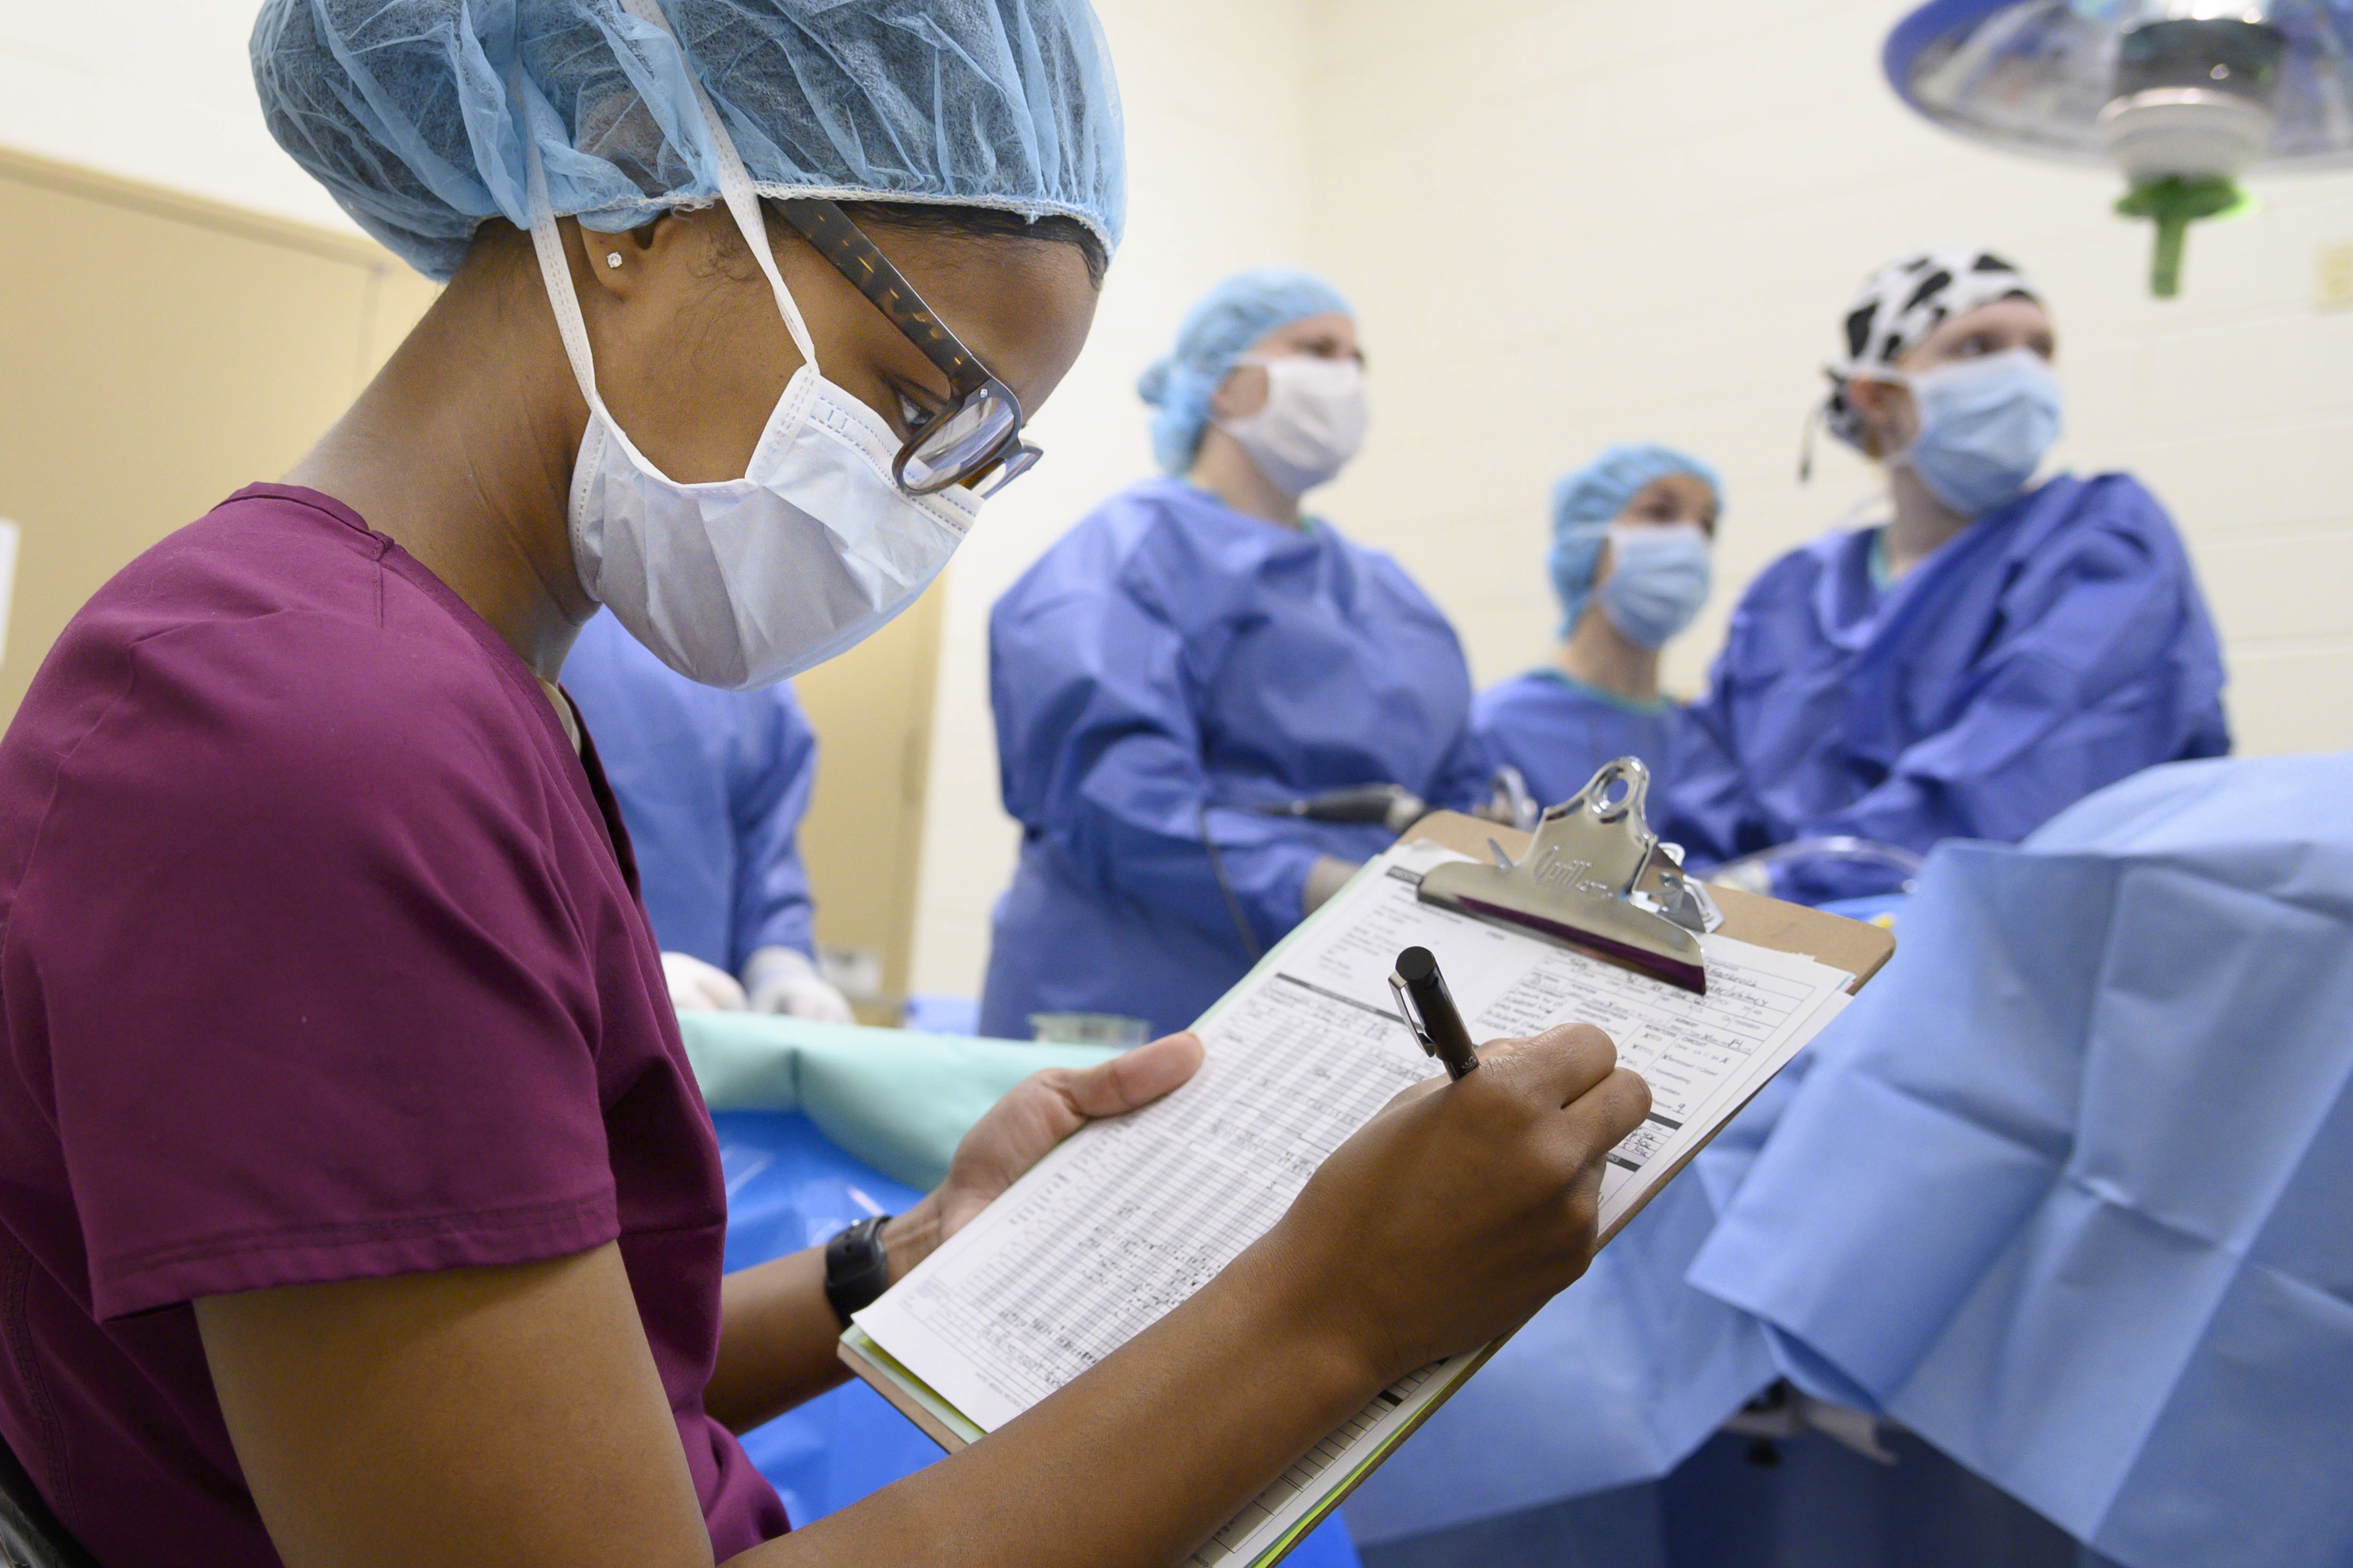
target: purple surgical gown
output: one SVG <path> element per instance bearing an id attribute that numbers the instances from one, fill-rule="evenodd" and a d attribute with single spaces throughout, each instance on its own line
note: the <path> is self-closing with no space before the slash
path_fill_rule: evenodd
<path id="1" fill-rule="evenodd" d="M 1468 724 L 1472 689 L 1451 626 L 1388 554 L 1349 542 L 1320 521 L 1297 531 L 1238 512 L 1193 485 L 1162 478 L 1131 487 L 1081 521 L 997 601 L 991 616 L 991 678 L 1004 804 L 1025 829 L 1017 877 L 997 905 L 980 1025 L 983 1034 L 1026 1038 L 1035 1011 L 1099 1012 L 1145 1018 L 1158 1034 L 1188 1026 L 1300 919 L 1303 881 L 1319 854 L 1363 860 L 1392 842 L 1381 828 L 1279 819 L 1243 809 L 1351 785 L 1394 782 L 1437 805 L 1468 807 L 1482 795 L 1487 769 Z M 1221 888 L 1203 835 L 1225 873 Z"/>
<path id="2" fill-rule="evenodd" d="M 1676 779 L 1657 824 L 1704 865 L 1801 838 L 1849 834 L 1923 852 L 1947 837 L 2016 842 L 2073 802 L 2151 764 L 2227 753 L 2221 652 L 2189 562 L 2165 510 L 2133 478 L 2114 473 L 2087 479 L 2061 476 L 1976 521 L 1898 582 L 1881 587 L 1871 568 L 1875 530 L 1836 532 L 1788 553 L 1761 574 L 1738 605 L 1706 691 L 1679 727 Z M 1886 872 L 1799 865 L 1779 890 L 1814 901 L 1885 891 Z"/>

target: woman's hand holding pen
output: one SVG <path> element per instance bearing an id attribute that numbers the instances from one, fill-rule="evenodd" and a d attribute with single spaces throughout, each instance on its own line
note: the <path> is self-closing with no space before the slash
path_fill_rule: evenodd
<path id="1" fill-rule="evenodd" d="M 1455 1083 L 1434 1079 L 1401 1094 L 1326 1161 L 1283 1218 L 1244 1258 L 1298 1291 L 1297 1309 L 1345 1340 L 1378 1385 L 1514 1329 L 1585 1271 L 1594 1249 L 1602 1159 L 1649 1111 L 1650 1089 L 1637 1074 L 1618 1065 L 1613 1042 L 1592 1026 L 1575 1026 L 1482 1049 L 1482 1069 Z"/>

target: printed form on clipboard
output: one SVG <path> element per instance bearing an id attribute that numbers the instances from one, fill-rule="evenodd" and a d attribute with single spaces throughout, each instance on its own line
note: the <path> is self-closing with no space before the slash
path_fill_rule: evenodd
<path id="1" fill-rule="evenodd" d="M 979 1439 L 1079 1375 L 1198 1289 L 1277 1221 L 1320 1163 L 1400 1090 L 1445 1070 L 1424 1053 L 1396 1009 L 1388 981 L 1399 950 L 1419 944 L 1435 951 L 1475 1040 L 1530 1036 L 1567 1022 L 1598 1024 L 1653 1090 L 1650 1119 L 1608 1156 L 1599 1228 L 1605 1241 L 1832 1016 L 1893 947 L 1883 931 L 1853 970 L 1715 932 L 1704 937 L 1707 994 L 1699 995 L 1544 939 L 1420 900 L 1422 872 L 1472 856 L 1420 837 L 1380 856 L 1272 952 L 1197 1025 L 1207 1056 L 1193 1081 L 1141 1112 L 1082 1128 L 856 1320 L 843 1339 L 843 1360 L 949 1447 Z M 1253 1568 L 1279 1561 L 1493 1351 L 1493 1345 L 1427 1367 L 1395 1384 L 1308 1453 L 1194 1555 L 1204 1568 Z M 1792 914 L 1859 931 L 1865 929 L 1799 910 Z"/>

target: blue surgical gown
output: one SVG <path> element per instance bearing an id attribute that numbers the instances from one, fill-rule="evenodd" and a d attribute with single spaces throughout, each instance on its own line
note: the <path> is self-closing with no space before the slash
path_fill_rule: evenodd
<path id="1" fill-rule="evenodd" d="M 772 944 L 813 952 L 812 900 L 796 836 L 814 783 L 818 742 L 787 686 L 735 693 L 702 685 L 670 670 L 610 616 L 601 612 L 583 628 L 563 671 L 563 686 L 581 712 L 619 805 L 638 863 L 646 909 L 659 944 L 739 974 L 752 952 Z"/>
<path id="2" fill-rule="evenodd" d="M 1240 513 L 1194 486 L 1164 478 L 1133 486 L 1082 520 L 997 601 L 991 616 L 991 681 L 1004 804 L 1025 829 L 1018 868 L 997 909 L 981 1021 L 983 1034 L 1028 1038 L 1032 1012 L 1084 1010 L 1145 1018 L 1157 1033 L 1187 1026 L 1300 919 L 1304 879 L 1320 854 L 1361 861 L 1392 842 L 1380 828 L 1281 820 L 1237 808 L 1352 785 L 1394 782 L 1437 805 L 1465 807 L 1479 801 L 1487 772 L 1468 723 L 1472 692 L 1466 661 L 1451 625 L 1389 555 L 1349 542 L 1321 521 L 1297 531 Z M 1206 830 L 1225 872 L 1222 889 L 1202 838 Z"/>
<path id="3" fill-rule="evenodd" d="M 1688 1281 L 1767 1324 L 1780 1364 L 1816 1394 L 1882 1411 L 2128 1568 L 2301 1568 L 2353 1562 L 2353 754 L 2196 763 L 2150 770 L 2079 804 L 2019 847 L 1952 843 L 1929 859 L 1892 963 L 1810 1048 L 1815 1060 L 1689 1271 Z"/>
<path id="4" fill-rule="evenodd" d="M 1848 834 L 1923 852 L 1947 837 L 2016 842 L 2076 800 L 2153 763 L 2221 755 L 2229 750 L 2219 645 L 2189 563 L 2169 520 L 2154 498 L 2129 476 L 2055 479 L 1974 522 L 1889 587 L 1873 580 L 1874 529 L 1834 533 L 1789 553 L 1764 571 L 1741 600 L 1706 691 L 1680 726 L 1676 781 L 1657 824 L 1704 865 L 1800 838 Z M 1886 873 L 1827 870 L 1781 889 L 1811 901 L 1883 891 Z"/>
<path id="5" fill-rule="evenodd" d="M 1668 788 L 1674 707 L 1666 698 L 1645 703 L 1630 700 L 1586 684 L 1553 668 L 1538 668 L 1489 689 L 1479 696 L 1473 707 L 1473 724 L 1493 766 L 1516 767 L 1538 804 L 1552 805 L 1572 797 L 1601 765 L 1626 754 L 1640 758 L 1650 770 L 1654 801 Z"/>

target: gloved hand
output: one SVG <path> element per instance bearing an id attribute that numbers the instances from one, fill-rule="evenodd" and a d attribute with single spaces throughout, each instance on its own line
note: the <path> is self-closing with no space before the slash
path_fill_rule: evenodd
<path id="1" fill-rule="evenodd" d="M 755 949 L 744 967 L 744 984 L 751 1011 L 786 1016 L 818 1022 L 849 1024 L 857 1021 L 851 1005 L 842 993 L 824 979 L 807 956 L 790 947 L 773 945 Z"/>
<path id="2" fill-rule="evenodd" d="M 673 1008 L 679 1011 L 714 1010 L 743 1011 L 748 1004 L 744 987 L 723 969 L 683 952 L 663 952 L 660 957 Z"/>
<path id="3" fill-rule="evenodd" d="M 1359 863 L 1324 854 L 1312 864 L 1303 888 L 1303 915 L 1311 915 L 1340 890 L 1359 868 Z"/>

